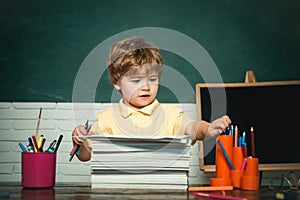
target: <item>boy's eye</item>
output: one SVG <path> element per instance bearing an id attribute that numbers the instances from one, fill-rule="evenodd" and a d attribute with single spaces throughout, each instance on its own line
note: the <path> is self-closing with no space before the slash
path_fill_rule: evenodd
<path id="1" fill-rule="evenodd" d="M 131 79 L 131 82 L 136 83 L 140 82 L 140 79 Z"/>
<path id="2" fill-rule="evenodd" d="M 152 77 L 151 76 L 150 81 L 154 82 L 157 81 L 158 78 L 156 77 Z"/>

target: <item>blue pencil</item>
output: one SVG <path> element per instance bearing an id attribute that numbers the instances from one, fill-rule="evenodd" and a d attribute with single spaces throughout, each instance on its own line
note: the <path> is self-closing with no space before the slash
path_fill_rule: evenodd
<path id="1" fill-rule="evenodd" d="M 222 144 L 220 140 L 217 141 L 223 153 L 226 158 L 227 161 L 230 166 L 231 169 L 234 170 L 235 170 L 235 169 L 229 157 Z"/>
<path id="2" fill-rule="evenodd" d="M 22 143 L 19 143 L 19 145 L 23 152 L 27 152 L 26 148 L 25 147 Z"/>

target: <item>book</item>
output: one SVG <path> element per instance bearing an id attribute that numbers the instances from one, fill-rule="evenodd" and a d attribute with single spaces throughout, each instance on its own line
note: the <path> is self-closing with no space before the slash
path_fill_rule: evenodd
<path id="1" fill-rule="evenodd" d="M 180 189 L 186 189 L 188 185 L 187 175 L 189 168 L 190 149 L 189 138 L 188 136 L 166 136 L 159 136 L 149 137 L 145 136 L 139 137 L 120 136 L 112 135 L 107 136 L 101 135 L 86 136 L 91 140 L 93 145 L 92 151 L 91 168 L 91 184 L 93 188 L 141 188 Z"/>

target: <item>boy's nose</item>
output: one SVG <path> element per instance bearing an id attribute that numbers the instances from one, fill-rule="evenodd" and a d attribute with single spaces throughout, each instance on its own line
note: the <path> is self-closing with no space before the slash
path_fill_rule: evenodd
<path id="1" fill-rule="evenodd" d="M 144 83 L 141 89 L 144 90 L 150 90 L 150 88 L 149 83 L 145 83 L 145 85 Z"/>

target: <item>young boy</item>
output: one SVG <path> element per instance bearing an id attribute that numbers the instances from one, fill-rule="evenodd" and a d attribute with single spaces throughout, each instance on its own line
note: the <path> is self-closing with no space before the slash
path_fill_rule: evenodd
<path id="1" fill-rule="evenodd" d="M 166 135 L 170 136 L 181 135 L 190 135 L 193 140 L 202 140 L 208 137 L 215 137 L 222 133 L 231 122 L 228 116 L 224 116 L 210 123 L 203 121 L 194 121 L 186 115 L 176 106 L 165 105 L 161 105 L 156 98 L 158 90 L 159 82 L 162 72 L 163 60 L 159 50 L 157 47 L 141 38 L 128 38 L 116 43 L 111 47 L 108 59 L 108 69 L 110 81 L 113 86 L 123 97 L 117 106 L 113 106 L 97 114 L 95 123 L 87 130 L 81 125 L 77 126 L 73 131 L 72 136 L 82 136 L 94 134 L 145 135 Z M 80 161 L 89 161 L 91 157 L 91 141 L 77 137 L 73 137 L 73 143 L 83 146 L 77 156 Z"/>

